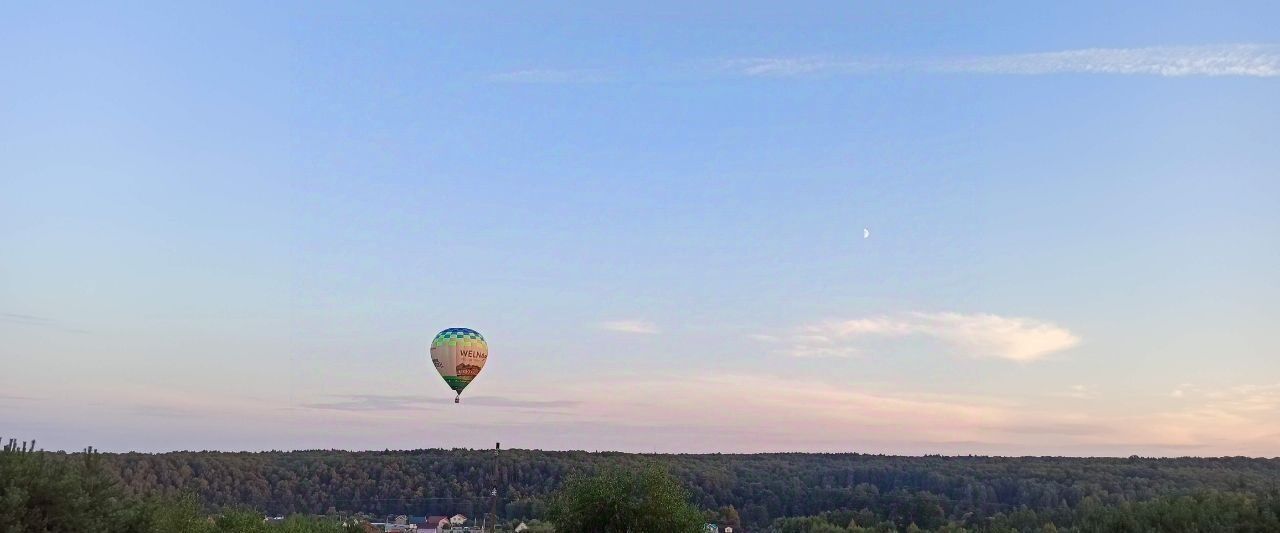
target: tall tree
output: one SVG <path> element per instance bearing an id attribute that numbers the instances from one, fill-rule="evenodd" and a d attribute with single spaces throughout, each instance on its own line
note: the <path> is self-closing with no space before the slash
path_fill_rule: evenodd
<path id="1" fill-rule="evenodd" d="M 576 476 L 567 481 L 563 489 L 553 497 L 548 513 L 549 519 L 560 533 L 641 533 L 657 531 L 666 531 L 678 533 L 700 533 L 703 528 L 701 513 L 688 502 L 688 493 L 674 477 L 658 466 L 651 465 L 636 470 L 612 466 L 606 467 L 593 476 Z"/>
<path id="2" fill-rule="evenodd" d="M 717 518 L 717 524 L 732 527 L 735 532 L 742 531 L 742 521 L 740 515 L 733 505 L 720 507 Z"/>

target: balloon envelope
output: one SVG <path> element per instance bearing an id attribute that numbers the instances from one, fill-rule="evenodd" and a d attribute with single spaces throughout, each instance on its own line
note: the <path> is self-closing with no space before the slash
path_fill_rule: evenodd
<path id="1" fill-rule="evenodd" d="M 482 335 L 476 331 L 468 328 L 448 328 L 436 335 L 431 344 L 430 353 L 434 365 L 447 384 L 460 395 L 463 390 L 478 374 L 486 363 L 488 355 L 488 346 Z"/>

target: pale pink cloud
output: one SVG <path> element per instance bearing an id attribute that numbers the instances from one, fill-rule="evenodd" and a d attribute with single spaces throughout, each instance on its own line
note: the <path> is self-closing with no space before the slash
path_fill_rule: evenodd
<path id="1" fill-rule="evenodd" d="M 785 354 L 798 357 L 843 357 L 861 354 L 867 341 L 918 337 L 932 339 L 943 344 L 954 353 L 973 358 L 996 358 L 1024 362 L 1034 361 L 1078 345 L 1081 339 L 1068 329 L 1052 323 L 1032 318 L 1002 316 L 984 313 L 965 314 L 950 312 L 934 313 L 917 312 L 900 315 L 824 321 L 795 328 L 789 335 L 768 339 L 755 338 L 777 344 Z"/>
<path id="2" fill-rule="evenodd" d="M 1201 446 L 1220 449 L 1233 446 L 1259 454 L 1280 455 L 1280 446 L 1270 437 L 1280 432 L 1280 383 L 1268 384 L 1248 384 L 1217 388 L 1203 388 L 1185 385 L 1177 389 L 1180 405 L 1131 421 L 1135 432 L 1143 433 L 1160 442 Z"/>
<path id="3" fill-rule="evenodd" d="M 807 451 L 860 451 L 880 453 L 957 453 L 1106 455 L 1280 455 L 1275 436 L 1280 434 L 1280 383 L 1244 384 L 1219 388 L 1181 385 L 1184 397 L 1140 409 L 1115 410 L 1117 399 L 1095 386 L 1065 383 L 1039 397 L 991 392 L 961 394 L 882 384 L 747 373 L 671 374 L 646 378 L 619 377 L 546 383 L 494 381 L 458 406 L 428 383 L 419 392 L 342 391 L 338 396 L 318 394 L 293 402 L 286 396 L 247 398 L 185 391 L 178 387 L 135 389 L 107 396 L 102 390 L 78 390 L 40 402 L 39 412 L 6 411 L 12 431 L 52 426 L 77 428 L 68 449 L 91 444 L 110 449 L 256 449 L 339 446 L 374 449 L 431 446 L 491 446 L 493 441 L 529 448 L 712 452 Z"/>
<path id="4" fill-rule="evenodd" d="M 656 334 L 660 332 L 659 327 L 654 323 L 649 321 L 637 319 L 627 319 L 623 320 L 606 321 L 598 324 L 599 328 L 604 330 L 623 333 L 640 334 Z"/>
<path id="5" fill-rule="evenodd" d="M 908 449 L 926 453 L 1040 453 L 1130 455 L 1274 455 L 1280 452 L 1266 437 L 1280 432 L 1280 386 L 1248 385 L 1207 392 L 1189 403 L 1139 412 L 1119 412 L 1101 405 L 1109 399 L 1105 393 L 1089 385 L 1064 385 L 1061 392 L 1045 393 L 1045 397 L 1066 397 L 1076 401 L 1035 402 L 998 394 L 941 394 L 817 380 L 790 383 L 768 375 L 722 375 L 588 384 L 573 390 L 584 399 L 574 419 L 602 422 L 621 421 L 644 428 L 684 428 L 686 441 L 699 443 L 696 450 L 745 451 L 802 450 L 817 451 L 859 450 L 901 454 Z M 750 439 L 725 446 L 716 439 L 729 434 L 750 434 Z"/>

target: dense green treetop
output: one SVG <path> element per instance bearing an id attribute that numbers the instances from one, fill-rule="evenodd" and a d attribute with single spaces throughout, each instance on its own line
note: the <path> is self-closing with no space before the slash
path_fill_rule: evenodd
<path id="1" fill-rule="evenodd" d="M 675 533 L 701 533 L 705 523 L 700 512 L 688 502 L 688 493 L 679 482 L 658 466 L 647 466 L 637 469 L 627 469 L 617 466 L 610 466 L 593 475 L 578 475 L 571 477 L 560 491 L 551 497 L 547 518 L 561 533 L 640 533 L 661 531 Z"/>

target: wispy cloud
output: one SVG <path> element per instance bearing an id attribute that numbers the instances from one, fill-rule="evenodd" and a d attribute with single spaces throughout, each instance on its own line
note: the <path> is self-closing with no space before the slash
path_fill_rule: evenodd
<path id="1" fill-rule="evenodd" d="M 1280 76 L 1280 45 L 1239 45 L 1149 47 L 1143 48 L 1096 48 L 1043 53 L 1020 54 L 943 60 L 931 65 L 933 70 L 971 73 L 1020 74 L 1026 75 L 1064 73 L 1119 74 L 1167 76 L 1243 76 L 1266 77 Z"/>
<path id="2" fill-rule="evenodd" d="M 816 57 L 758 57 L 733 59 L 724 63 L 725 69 L 734 73 L 756 77 L 791 77 L 811 75 L 854 74 L 896 70 L 902 70 L 908 63 L 904 61 L 857 59 L 839 59 Z"/>
<path id="3" fill-rule="evenodd" d="M 36 400 L 36 398 L 28 396 L 16 395 L 0 393 L 0 407 L 15 406 L 22 403 L 24 406 L 29 402 Z"/>
<path id="4" fill-rule="evenodd" d="M 659 329 L 657 325 L 651 322 L 643 320 L 619 320 L 615 321 L 608 321 L 598 324 L 599 328 L 610 331 L 635 334 L 654 334 L 659 333 Z"/>
<path id="5" fill-rule="evenodd" d="M 1259 385 L 1255 384 L 1240 385 L 1224 389 L 1204 391 L 1196 391 L 1210 401 L 1212 405 L 1220 409 L 1236 412 L 1259 412 L 1271 414 L 1280 420 L 1280 382 L 1272 384 Z"/>
<path id="6" fill-rule="evenodd" d="M 1030 421 L 986 427 L 980 429 L 996 432 L 1016 434 L 1046 436 L 1058 436 L 1091 437 L 1116 434 L 1116 430 L 1108 424 L 1088 422 L 1058 422 L 1038 423 Z"/>
<path id="7" fill-rule="evenodd" d="M 1043 52 L 985 55 L 928 57 L 860 56 L 770 56 L 737 58 L 703 63 L 701 75 L 771 78 L 826 77 L 908 72 L 946 74 L 1023 75 L 1078 74 L 1140 75 L 1166 77 L 1210 76 L 1280 77 L 1280 44 L 1238 44 L 1158 46 L 1123 48 L 1086 48 Z M 488 79 L 493 82 L 527 84 L 581 84 L 656 77 L 687 77 L 687 69 L 673 66 L 641 73 L 617 69 L 603 70 L 593 69 L 533 68 L 491 74 Z"/>
<path id="8" fill-rule="evenodd" d="M 698 435 L 698 449 L 745 451 L 796 450 L 887 450 L 910 453 L 1025 453 L 1029 448 L 1044 453 L 1128 455 L 1132 453 L 1185 455 L 1190 450 L 1203 454 L 1275 455 L 1275 435 L 1280 434 L 1280 384 L 1250 384 L 1187 393 L 1186 404 L 1156 406 L 1152 410 L 1135 412 L 1103 408 L 1084 402 L 1025 402 L 1002 393 L 945 394 L 853 381 L 806 379 L 802 387 L 778 387 L 775 376 L 727 374 L 711 376 L 673 376 L 662 379 L 581 384 L 574 394 L 589 399 L 580 408 L 584 417 L 656 427 L 683 426 L 689 435 Z M 750 431 L 751 440 L 721 440 L 721 436 Z M 1071 392 L 1094 396 L 1091 386 L 1067 386 Z"/>
<path id="9" fill-rule="evenodd" d="M 799 440 L 822 438 L 814 434 L 814 428 L 867 435 L 880 430 L 909 431 L 941 436 L 980 426 L 999 425 L 1008 421 L 1008 407 L 993 399 L 960 395 L 904 394 L 877 392 L 864 387 L 807 380 L 802 387 L 779 387 L 774 377 L 743 374 L 727 374 L 701 377 L 669 377 L 662 379 L 627 381 L 624 387 L 617 382 L 584 384 L 579 394 L 596 400 L 584 404 L 585 414 L 599 414 L 601 419 L 624 420 L 637 424 L 659 425 L 678 424 L 704 428 L 715 434 L 727 429 L 755 430 L 757 437 L 780 437 Z"/>
<path id="10" fill-rule="evenodd" d="M 431 398 L 423 396 L 407 395 L 354 394 L 333 396 L 330 400 L 302 404 L 300 408 L 355 412 L 388 412 L 421 410 L 444 404 L 452 404 L 452 398 L 441 397 Z M 470 406 L 493 407 L 502 407 L 531 410 L 552 410 L 572 407 L 580 403 L 576 401 L 564 400 L 537 400 L 496 396 L 463 397 L 463 402 Z"/>
<path id="11" fill-rule="evenodd" d="M 139 404 L 125 408 L 126 411 L 133 414 L 152 417 L 169 418 L 186 418 L 198 416 L 205 412 L 200 409 L 187 406 L 181 406 L 146 404 Z"/>
<path id="12" fill-rule="evenodd" d="M 427 407 L 429 402 L 423 396 L 358 394 L 360 395 L 350 395 L 336 396 L 334 400 L 301 404 L 304 408 L 341 411 L 395 411 L 419 409 Z"/>
<path id="13" fill-rule="evenodd" d="M 789 335 L 769 339 L 756 336 L 757 340 L 780 344 L 784 353 L 798 357 L 844 357 L 861 354 L 867 341 L 913 337 L 926 337 L 942 343 L 961 355 L 978 358 L 998 358 L 1019 361 L 1032 361 L 1076 345 L 1081 340 L 1070 331 L 1054 324 L 1030 318 L 1006 317 L 990 314 L 934 313 L 916 312 L 894 317 L 884 316 L 843 320 L 831 320 L 795 328 Z"/>
<path id="14" fill-rule="evenodd" d="M 760 77 L 789 77 L 823 75 L 846 75 L 895 71 L 980 74 L 1033 75 L 1068 73 L 1163 76 L 1168 77 L 1193 76 L 1228 76 L 1273 77 L 1280 76 L 1280 44 L 1228 44 L 1195 46 L 1162 46 L 1131 48 L 1093 48 L 1033 53 L 959 57 L 925 58 L 898 58 L 763 57 L 734 59 L 724 63 L 725 68 L 742 75 Z"/>
<path id="15" fill-rule="evenodd" d="M 86 331 L 78 328 L 70 327 L 58 320 L 52 318 L 16 313 L 0 313 L 0 324 L 11 324 L 19 326 L 26 326 L 38 328 L 48 328 L 76 333 L 86 333 Z"/>
<path id="16" fill-rule="evenodd" d="M 50 318 L 14 313 L 0 313 L 0 321 L 19 324 L 30 325 L 51 326 L 57 324 L 54 320 Z"/>
<path id="17" fill-rule="evenodd" d="M 1231 446 L 1250 449 L 1257 445 L 1259 450 L 1270 449 L 1269 455 L 1275 455 L 1274 435 L 1280 432 L 1280 382 L 1268 384 L 1246 384 L 1220 388 L 1201 388 L 1185 384 L 1176 389 L 1179 403 L 1168 411 L 1147 416 L 1133 424 L 1136 429 L 1144 432 L 1158 442 L 1215 447 Z"/>
<path id="18" fill-rule="evenodd" d="M 1152 392 L 1156 402 L 1116 409 L 1118 397 L 1100 401 L 1046 401 L 994 386 L 971 392 L 947 392 L 890 382 L 862 381 L 858 375 L 790 376 L 782 387 L 775 373 L 740 370 L 707 374 L 674 369 L 671 374 L 564 381 L 550 388 L 523 379 L 492 388 L 496 391 L 519 390 L 508 395 L 463 397 L 463 407 L 451 405 L 451 395 L 437 391 L 415 393 L 412 385 L 402 393 L 333 395 L 285 410 L 284 398 L 249 398 L 221 393 L 202 394 L 183 389 L 74 390 L 19 408 L 0 406 L 6 418 L 24 428 L 53 421 L 66 427 L 126 429 L 137 444 L 115 444 L 116 449 L 249 449 L 343 447 L 374 449 L 421 446 L 425 438 L 435 446 L 491 446 L 495 434 L 507 435 L 501 440 L 537 448 L 683 452 L 856 451 L 875 453 L 975 453 L 1067 455 L 1276 455 L 1275 443 L 1280 435 L 1280 383 L 1273 381 L 1215 386 L 1179 385 L 1185 396 L 1174 401 L 1164 391 Z M 1094 394 L 1092 385 L 1075 386 L 1067 381 L 1045 387 L 1050 395 Z M 885 325 L 860 325 L 851 329 L 882 331 Z"/>
<path id="19" fill-rule="evenodd" d="M 1071 385 L 1069 391 L 1057 394 L 1059 396 L 1075 399 L 1085 400 L 1098 398 L 1099 394 L 1096 387 L 1081 384 Z"/>
<path id="20" fill-rule="evenodd" d="M 525 69 L 494 74 L 489 77 L 490 81 L 506 83 L 547 84 L 599 83 L 608 81 L 608 76 L 599 71 L 586 69 Z"/>
<path id="21" fill-rule="evenodd" d="M 463 399 L 469 405 L 496 407 L 508 407 L 520 409 L 553 409 L 573 407 L 581 403 L 577 401 L 567 400 L 534 400 L 492 396 L 477 396 Z"/>

